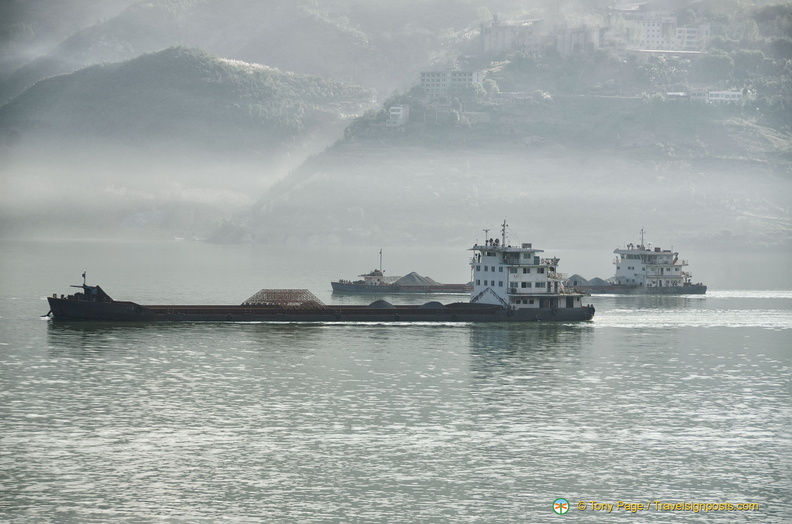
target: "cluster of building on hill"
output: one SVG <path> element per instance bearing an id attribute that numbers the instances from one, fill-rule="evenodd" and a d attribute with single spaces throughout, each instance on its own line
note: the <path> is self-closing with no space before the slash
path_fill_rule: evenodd
<path id="1" fill-rule="evenodd" d="M 454 92 L 454 88 L 463 85 L 471 86 L 475 84 L 483 86 L 484 71 L 432 71 L 421 73 L 421 86 L 427 94 L 427 98 L 424 102 L 425 107 L 433 109 L 435 115 L 452 112 L 453 107 L 450 96 Z M 688 92 L 666 92 L 667 99 L 685 99 L 698 102 L 717 103 L 740 102 L 744 96 L 743 90 L 711 90 L 698 88 Z M 406 125 L 410 119 L 410 106 L 407 104 L 391 105 L 388 109 L 388 117 L 384 125 L 386 127 L 396 128 Z M 518 93 L 498 93 L 498 99 L 502 101 L 518 102 L 527 97 L 533 98 L 534 94 Z"/>
<path id="2" fill-rule="evenodd" d="M 461 71 L 447 70 L 445 71 L 432 71 L 422 72 L 420 84 L 427 96 L 423 103 L 427 108 L 431 108 L 435 115 L 452 112 L 453 105 L 450 99 L 453 94 L 459 92 L 458 88 L 477 85 L 483 87 L 484 71 Z M 668 99 L 685 99 L 698 102 L 717 103 L 740 102 L 744 96 L 743 90 L 711 90 L 700 88 L 692 89 L 688 92 L 673 92 L 665 93 Z M 410 106 L 407 104 L 391 105 L 388 109 L 388 117 L 385 123 L 385 127 L 397 128 L 405 125 L 410 119 Z M 505 92 L 498 94 L 497 99 L 503 101 L 518 102 L 526 98 L 534 98 L 534 94 Z"/>
<path id="3" fill-rule="evenodd" d="M 634 52 L 656 53 L 669 52 L 680 54 L 689 53 L 699 53 L 705 49 L 710 37 L 710 25 L 706 24 L 682 25 L 673 13 L 654 11 L 644 11 L 635 7 L 615 8 L 611 7 L 600 23 L 566 21 L 559 26 L 550 26 L 540 19 L 516 21 L 501 21 L 495 16 L 491 22 L 481 25 L 481 52 L 489 53 L 521 51 L 531 54 L 540 54 L 552 48 L 564 57 L 575 54 L 591 52 L 601 48 L 610 48 L 619 53 Z"/>
<path id="4" fill-rule="evenodd" d="M 682 25 L 673 13 L 643 10 L 638 6 L 610 7 L 602 24 L 565 22 L 559 26 L 550 27 L 541 20 L 501 21 L 497 17 L 480 27 L 480 45 L 482 54 L 522 52 L 539 56 L 552 50 L 565 57 L 577 54 L 588 54 L 600 49 L 611 49 L 620 54 L 667 55 L 694 57 L 703 52 L 710 39 L 710 24 Z M 426 95 L 425 105 L 435 108 L 435 112 L 451 112 L 451 99 L 455 94 L 484 87 L 485 71 L 436 70 L 420 72 L 420 86 Z M 711 103 L 740 102 L 745 94 L 739 90 L 718 91 L 700 88 L 686 93 L 665 93 L 670 98 L 680 98 Z M 391 105 L 385 127 L 404 126 L 410 119 L 410 105 Z M 499 93 L 497 98 L 503 101 L 519 101 L 526 93 Z"/>

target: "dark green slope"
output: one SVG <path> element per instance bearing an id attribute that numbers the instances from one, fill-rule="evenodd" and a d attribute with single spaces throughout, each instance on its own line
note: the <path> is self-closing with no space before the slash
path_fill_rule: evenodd
<path id="1" fill-rule="evenodd" d="M 243 237 L 264 242 L 288 241 L 287 236 L 345 243 L 421 244 L 461 240 L 460 232 L 502 216 L 536 225 L 535 240 L 559 243 L 566 248 L 609 242 L 602 232 L 626 232 L 637 223 L 651 223 L 655 229 L 671 231 L 675 238 L 711 247 L 788 247 L 792 241 L 792 223 L 789 219 L 789 170 L 792 147 L 789 135 L 743 118 L 740 107 L 705 105 L 686 101 L 633 98 L 566 97 L 532 103 L 491 108 L 481 123 L 425 119 L 418 104 L 411 105 L 413 121 L 397 131 L 371 125 L 378 117 L 369 115 L 348 128 L 346 139 L 308 162 L 274 185 L 247 214 L 217 230 L 214 240 L 227 241 Z M 553 239 L 562 230 L 564 239 Z"/>
<path id="2" fill-rule="evenodd" d="M 35 46 L 41 39 L 9 35 L 7 60 L 0 60 L 0 105 L 39 80 L 55 75 L 69 73 L 96 63 L 122 61 L 177 45 L 197 47 L 219 56 L 268 65 L 297 73 L 324 76 L 373 88 L 386 95 L 409 84 L 420 69 L 427 67 L 450 50 L 456 33 L 480 23 L 484 3 L 496 10 L 493 2 L 460 0 L 420 0 L 377 2 L 370 5 L 348 0 L 327 3 L 304 0 L 154 0 L 134 3 L 117 15 L 99 20 L 75 32 L 44 54 Z M 34 13 L 20 25 L 33 24 L 44 15 Z M 515 0 L 503 0 L 494 4 L 511 6 Z"/>
<path id="3" fill-rule="evenodd" d="M 221 59 L 195 49 L 171 48 L 121 63 L 95 66 L 70 74 L 51 78 L 40 82 L 0 109 L 0 128 L 8 145 L 10 141 L 43 138 L 67 143 L 77 139 L 100 139 L 131 145 L 166 143 L 200 147 L 220 151 L 274 150 L 298 142 L 301 138 L 339 124 L 343 113 L 354 113 L 370 102 L 372 94 L 363 89 L 328 80 L 284 73 L 268 68 Z"/>

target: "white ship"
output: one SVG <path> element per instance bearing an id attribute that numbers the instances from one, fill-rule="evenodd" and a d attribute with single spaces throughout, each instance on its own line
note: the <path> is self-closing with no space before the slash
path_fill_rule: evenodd
<path id="1" fill-rule="evenodd" d="M 473 289 L 470 302 L 498 305 L 523 315 L 537 314 L 537 318 L 562 320 L 567 319 L 579 319 L 582 311 L 595 311 L 592 306 L 583 304 L 583 299 L 588 294 L 563 286 L 565 276 L 557 271 L 559 259 L 541 256 L 544 250 L 533 248 L 531 243 L 524 243 L 517 247 L 507 244 L 506 231 L 507 225 L 504 220 L 501 239 L 486 239 L 484 245 L 475 244 L 471 249 L 474 253 L 471 262 Z"/>
<path id="2" fill-rule="evenodd" d="M 614 250 L 615 258 L 613 263 L 616 267 L 615 276 L 602 285 L 594 285 L 579 278 L 570 279 L 571 285 L 590 293 L 641 294 L 705 294 L 707 289 L 707 285 L 692 282 L 692 273 L 687 268 L 688 262 L 679 258 L 680 253 L 644 244 L 644 232 L 642 228 L 640 245 L 629 244 L 623 249 L 618 248 Z"/>

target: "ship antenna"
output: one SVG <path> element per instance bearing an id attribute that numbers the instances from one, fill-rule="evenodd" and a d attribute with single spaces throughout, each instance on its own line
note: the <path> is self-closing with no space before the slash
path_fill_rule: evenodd
<path id="1" fill-rule="evenodd" d="M 83 286 L 86 286 L 86 271 L 88 270 L 84 270 L 82 274 L 83 280 Z"/>
<path id="2" fill-rule="evenodd" d="M 483 230 L 485 234 L 485 245 L 487 245 L 489 237 L 489 229 L 483 229 Z"/>
<path id="3" fill-rule="evenodd" d="M 640 232 L 641 236 L 641 249 L 645 249 L 644 244 L 644 228 L 642 227 Z"/>
<path id="4" fill-rule="evenodd" d="M 380 260 L 380 272 L 382 272 L 382 247 L 379 252 Z"/>
<path id="5" fill-rule="evenodd" d="M 506 232 L 507 224 L 505 218 L 502 225 L 502 246 L 506 247 Z"/>

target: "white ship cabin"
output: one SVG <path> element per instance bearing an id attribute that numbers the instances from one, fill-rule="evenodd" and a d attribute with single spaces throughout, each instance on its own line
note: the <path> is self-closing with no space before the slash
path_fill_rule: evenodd
<path id="1" fill-rule="evenodd" d="M 363 278 L 366 285 L 381 285 L 385 284 L 384 280 L 384 276 L 383 272 L 379 269 L 375 269 L 368 274 L 358 275 Z"/>
<path id="2" fill-rule="evenodd" d="M 669 287 L 682 286 L 691 283 L 692 273 L 683 269 L 689 263 L 678 258 L 678 253 L 656 247 L 646 246 L 642 244 L 638 245 L 628 244 L 625 249 L 617 249 L 613 251 L 616 255 L 614 262 L 616 269 L 614 280 L 614 284 L 645 287 Z"/>
<path id="3" fill-rule="evenodd" d="M 565 289 L 563 283 L 564 275 L 557 272 L 558 258 L 542 258 L 543 250 L 533 248 L 530 243 L 523 243 L 519 248 L 507 245 L 505 239 L 487 239 L 484 245 L 475 244 L 471 249 L 474 253 L 471 262 L 473 289 L 471 295 L 471 302 L 478 303 L 497 304 L 511 309 L 538 308 L 575 308 L 583 306 L 581 300 L 584 294 Z"/>

